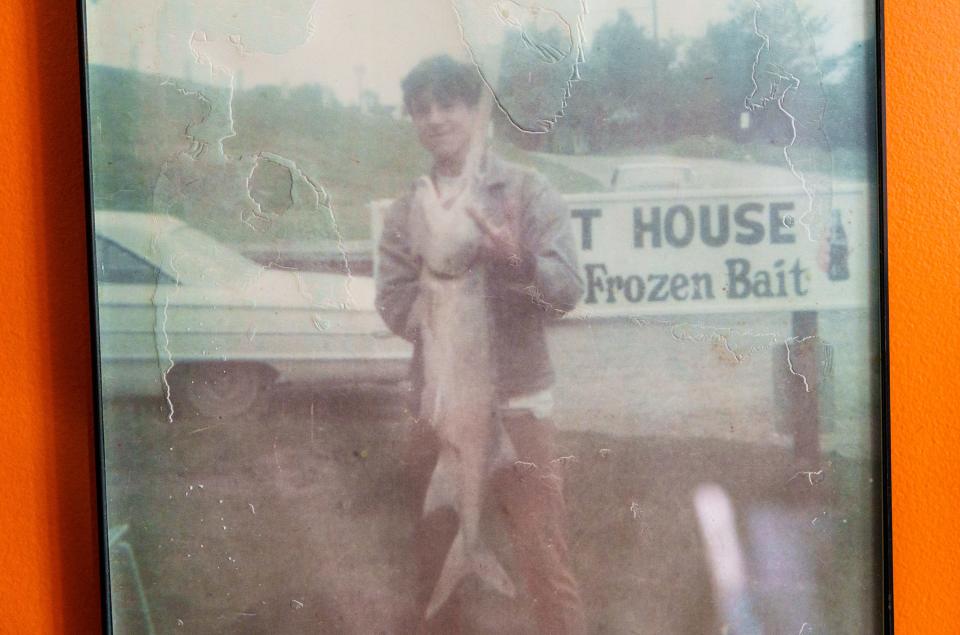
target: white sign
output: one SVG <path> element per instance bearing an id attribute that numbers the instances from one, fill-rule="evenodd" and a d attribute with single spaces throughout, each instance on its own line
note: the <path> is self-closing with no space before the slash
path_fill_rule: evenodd
<path id="1" fill-rule="evenodd" d="M 827 236 L 811 238 L 799 222 L 810 202 L 802 189 L 711 190 L 603 193 L 566 195 L 586 290 L 575 316 L 651 315 L 728 312 L 793 311 L 862 308 L 870 305 L 870 206 L 867 186 L 852 184 L 834 188 Z M 374 239 L 378 239 L 382 213 L 387 202 L 379 201 L 372 206 Z"/>
<path id="2" fill-rule="evenodd" d="M 578 315 L 601 315 L 820 310 L 869 306 L 869 248 L 868 198 L 866 187 L 853 185 L 834 190 L 828 236 L 812 239 L 797 221 L 808 207 L 807 193 L 797 189 L 729 190 L 569 195 L 568 199 L 586 290 Z"/>

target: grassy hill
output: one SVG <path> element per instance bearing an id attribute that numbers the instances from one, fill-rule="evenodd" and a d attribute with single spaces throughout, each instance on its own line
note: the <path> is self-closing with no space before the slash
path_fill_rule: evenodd
<path id="1" fill-rule="evenodd" d="M 183 218 L 230 243 L 265 243 L 279 240 L 300 243 L 335 238 L 334 222 L 345 240 L 369 238 L 368 202 L 401 194 L 417 176 L 429 170 L 429 156 L 418 146 L 410 120 L 393 118 L 384 108 L 369 114 L 339 103 L 321 86 L 305 86 L 289 89 L 271 86 L 236 92 L 231 100 L 227 88 L 176 81 L 130 71 L 94 66 L 89 74 L 95 205 L 102 209 L 166 212 Z M 603 186 L 588 176 L 540 159 L 503 142 L 496 149 L 512 160 L 540 169 L 562 192 L 597 191 Z M 222 138 L 223 154 L 217 148 Z"/>

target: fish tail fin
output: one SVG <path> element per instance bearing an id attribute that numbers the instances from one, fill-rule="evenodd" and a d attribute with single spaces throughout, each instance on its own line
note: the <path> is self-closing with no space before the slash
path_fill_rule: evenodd
<path id="1" fill-rule="evenodd" d="M 471 574 L 476 574 L 485 585 L 498 592 L 509 597 L 514 597 L 516 591 L 512 581 L 497 559 L 494 553 L 481 544 L 471 553 L 467 548 L 463 532 L 459 531 L 450 548 L 426 611 L 427 620 L 432 618 L 448 599 L 463 579 Z"/>
<path id="2" fill-rule="evenodd" d="M 493 552 L 483 545 L 472 557 L 472 569 L 486 586 L 499 593 L 511 598 L 515 596 L 516 590 L 512 581 Z"/>

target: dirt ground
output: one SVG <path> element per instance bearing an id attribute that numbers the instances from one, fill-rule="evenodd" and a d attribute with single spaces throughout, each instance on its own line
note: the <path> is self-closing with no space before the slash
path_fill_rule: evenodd
<path id="1" fill-rule="evenodd" d="M 391 626 L 411 608 L 409 538 L 418 511 L 405 489 L 399 460 L 408 423 L 401 390 L 371 387 L 327 392 L 289 388 L 281 391 L 269 416 L 259 421 L 166 420 L 163 403 L 144 399 L 108 403 L 109 525 L 129 524 L 127 535 L 140 568 L 154 625 L 158 633 L 396 633 Z M 774 511 L 784 529 L 783 550 L 801 553 L 804 566 L 780 572 L 768 562 L 751 561 L 751 583 L 758 611 L 771 633 L 873 633 L 875 609 L 869 602 L 874 571 L 862 561 L 874 543 L 862 496 L 870 487 L 870 466 L 837 456 L 824 457 L 824 472 L 815 479 L 797 475 L 789 447 L 715 439 L 617 435 L 567 430 L 560 434 L 559 456 L 575 457 L 564 462 L 571 548 L 593 633 L 719 633 L 707 566 L 690 496 L 700 482 L 722 484 L 736 503 L 741 539 L 751 535 L 748 521 L 756 510 Z M 474 632 L 533 633 L 525 598 L 507 601 L 467 585 Z M 113 558 L 117 633 L 145 632 L 126 559 Z"/>
<path id="2" fill-rule="evenodd" d="M 572 323 L 565 320 L 549 332 L 557 375 L 555 419 L 564 475 L 571 551 L 592 634 L 675 634 L 723 633 L 693 505 L 693 491 L 703 483 L 719 483 L 733 500 L 755 612 L 769 634 L 876 633 L 879 534 L 873 533 L 877 472 L 871 464 L 871 384 L 862 340 L 864 314 L 823 315 L 820 326 L 831 362 L 811 388 L 820 402 L 822 457 L 815 465 L 797 463 L 782 425 L 784 385 L 799 378 L 785 371 L 784 337 L 790 316 L 729 316 L 709 326 L 673 320 Z M 152 620 L 157 633 L 328 633 L 405 635 L 395 626 L 412 611 L 410 539 L 421 505 L 410 493 L 402 463 L 410 423 L 403 386 L 330 389 L 280 385 L 267 415 L 255 420 L 168 418 L 164 401 L 140 398 L 108 401 L 104 411 L 108 526 L 129 528 L 124 536 L 139 565 Z M 471 633 L 534 633 L 526 597 L 506 600 L 465 583 Z M 117 633 L 147 633 L 128 558 L 115 548 L 112 569 Z M 511 551 L 495 519 L 487 518 L 486 536 L 510 569 Z"/>

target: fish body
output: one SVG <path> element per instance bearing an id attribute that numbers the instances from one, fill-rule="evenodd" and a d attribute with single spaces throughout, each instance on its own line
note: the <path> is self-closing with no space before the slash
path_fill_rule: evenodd
<path id="1" fill-rule="evenodd" d="M 444 603 L 463 578 L 476 574 L 488 587 L 512 597 L 515 587 L 494 554 L 484 545 L 479 533 L 483 495 L 492 472 L 515 461 L 515 454 L 496 414 L 495 370 L 491 342 L 491 320 L 487 300 L 487 282 L 484 267 L 475 265 L 483 234 L 464 209 L 471 196 L 463 195 L 448 206 L 441 203 L 431 182 L 425 179 L 418 183 L 415 202 L 420 218 L 421 255 L 423 260 L 419 292 L 422 311 L 420 330 L 424 364 L 424 388 L 421 401 L 421 415 L 432 424 L 439 440 L 438 459 L 426 493 L 423 513 L 451 506 L 459 516 L 460 528 L 451 546 L 426 611 L 429 620 Z"/>

